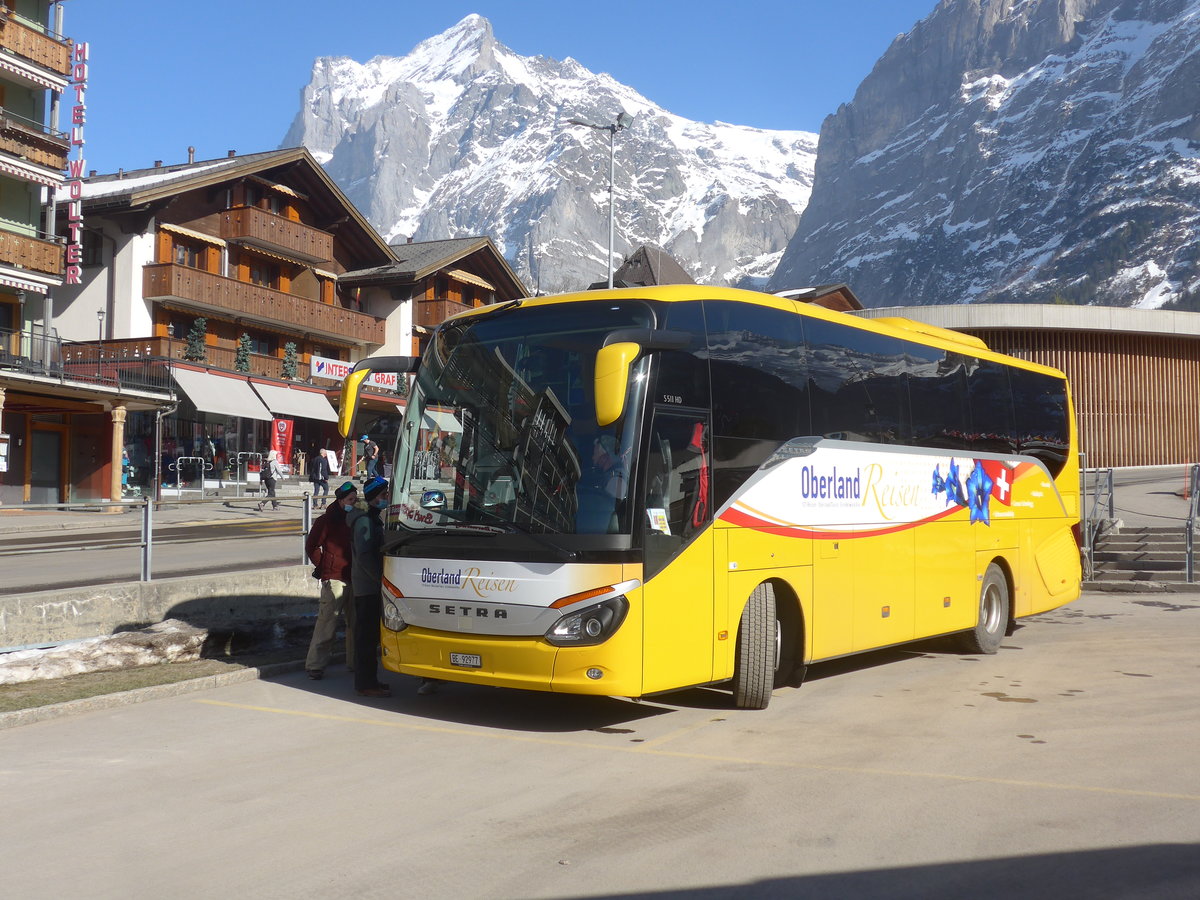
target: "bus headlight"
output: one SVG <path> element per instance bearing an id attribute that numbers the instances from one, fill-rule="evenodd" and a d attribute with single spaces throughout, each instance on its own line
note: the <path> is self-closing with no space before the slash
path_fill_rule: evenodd
<path id="1" fill-rule="evenodd" d="M 618 595 L 574 613 L 563 616 L 545 635 L 548 642 L 556 646 L 587 646 L 601 643 L 611 637 L 621 625 L 628 610 L 628 601 L 624 595 Z"/>
<path id="2" fill-rule="evenodd" d="M 403 619 L 399 608 L 392 598 L 385 598 L 382 607 L 382 620 L 385 627 L 392 631 L 400 631 L 407 628 L 407 624 Z"/>
<path id="3" fill-rule="evenodd" d="M 381 595 L 382 603 L 381 616 L 384 627 L 392 631 L 400 631 L 406 629 L 407 625 L 402 616 L 397 600 L 403 596 L 399 590 L 388 578 L 383 577 L 381 587 Z"/>

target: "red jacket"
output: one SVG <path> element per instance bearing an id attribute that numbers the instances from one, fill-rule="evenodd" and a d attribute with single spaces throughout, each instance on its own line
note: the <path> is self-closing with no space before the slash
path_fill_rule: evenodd
<path id="1" fill-rule="evenodd" d="M 351 580 L 351 532 L 341 503 L 334 503 L 317 519 L 307 537 L 305 544 L 306 555 L 316 568 L 315 576 L 321 580 L 334 580 L 349 584 Z"/>

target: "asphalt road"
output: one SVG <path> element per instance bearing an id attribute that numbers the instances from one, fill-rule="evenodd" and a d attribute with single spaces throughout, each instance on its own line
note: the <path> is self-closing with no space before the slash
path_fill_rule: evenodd
<path id="1" fill-rule="evenodd" d="M 417 697 L 412 679 L 388 674 L 397 696 L 385 701 L 359 701 L 343 669 L 313 683 L 300 673 L 0 731 L 0 841 L 5 861 L 1 895 L 16 897 L 513 897 L 1196 898 L 1200 893 L 1200 767 L 1197 763 L 1200 604 L 1173 596 L 1089 594 L 1072 606 L 1027 621 L 995 657 L 956 656 L 934 643 L 816 666 L 802 689 L 779 689 L 766 712 L 732 711 L 723 690 L 696 690 L 638 703 L 448 685 L 437 695 Z"/>
<path id="2" fill-rule="evenodd" d="M 141 569 L 140 528 L 119 528 L 54 531 L 34 531 L 5 535 L 0 565 L 5 572 L 0 593 L 17 593 L 138 581 Z M 155 525 L 152 552 L 152 575 L 157 578 L 194 574 L 207 576 L 216 568 L 227 571 L 299 564 L 302 560 L 301 519 L 268 512 L 261 517 L 242 521 L 204 522 L 175 525 Z"/>

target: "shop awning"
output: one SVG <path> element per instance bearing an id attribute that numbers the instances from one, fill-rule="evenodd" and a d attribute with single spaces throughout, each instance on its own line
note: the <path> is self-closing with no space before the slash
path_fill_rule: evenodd
<path id="1" fill-rule="evenodd" d="M 223 415 L 269 421 L 274 417 L 251 388 L 246 378 L 222 376 L 173 366 L 170 374 L 199 411 Z"/>
<path id="2" fill-rule="evenodd" d="M 273 413 L 284 416 L 313 419 L 321 421 L 336 422 L 338 415 L 324 394 L 290 387 L 252 382 L 253 388 L 266 406 Z"/>

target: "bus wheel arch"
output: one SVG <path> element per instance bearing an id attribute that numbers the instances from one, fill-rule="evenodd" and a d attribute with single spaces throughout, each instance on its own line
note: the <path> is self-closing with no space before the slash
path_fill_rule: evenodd
<path id="1" fill-rule="evenodd" d="M 798 595 L 787 582 L 779 579 L 773 579 L 768 583 L 772 585 L 775 597 L 778 634 L 778 655 L 774 683 L 775 687 L 791 686 L 799 687 L 806 671 L 805 660 L 805 633 L 803 615 Z"/>
<path id="2" fill-rule="evenodd" d="M 997 557 L 988 564 L 981 581 L 977 603 L 977 614 L 975 626 L 961 633 L 958 641 L 961 652 L 972 654 L 996 654 L 1004 637 L 1011 632 L 1013 618 L 1012 605 L 1012 574 L 1003 558 Z"/>

